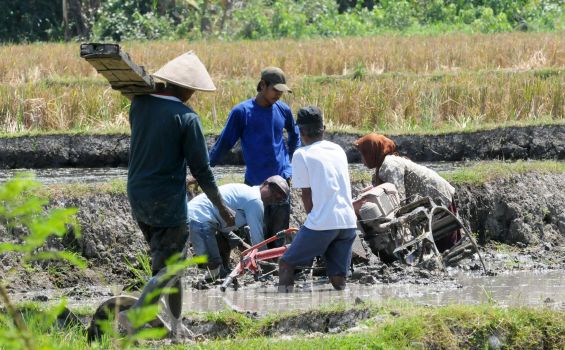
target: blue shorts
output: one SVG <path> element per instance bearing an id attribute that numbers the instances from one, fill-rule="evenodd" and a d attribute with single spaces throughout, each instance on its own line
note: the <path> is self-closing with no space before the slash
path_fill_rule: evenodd
<path id="1" fill-rule="evenodd" d="M 328 276 L 346 276 L 351 262 L 352 247 L 356 233 L 356 228 L 315 231 L 302 226 L 291 244 L 289 248 L 281 258 L 285 262 L 293 266 L 311 266 L 313 259 L 317 256 L 323 256 L 327 262 L 326 270 Z"/>

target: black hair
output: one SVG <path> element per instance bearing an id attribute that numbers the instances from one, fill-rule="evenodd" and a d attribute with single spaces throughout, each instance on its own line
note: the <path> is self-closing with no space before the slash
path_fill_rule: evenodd
<path id="1" fill-rule="evenodd" d="M 258 83 L 256 88 L 257 92 L 261 92 L 260 86 L 262 81 L 263 82 L 265 83 L 265 87 L 267 87 L 271 84 L 270 83 L 264 80 L 260 80 Z"/>
<path id="2" fill-rule="evenodd" d="M 324 132 L 324 127 L 323 125 L 315 124 L 306 124 L 304 125 L 298 125 L 300 132 L 309 138 L 314 139 L 316 139 L 322 137 Z"/>
<path id="3" fill-rule="evenodd" d="M 301 133 L 310 138 L 320 138 L 323 134 L 324 130 L 323 117 L 323 113 L 318 107 L 314 106 L 309 106 L 298 109 L 297 116 L 296 122 L 299 128 Z"/>

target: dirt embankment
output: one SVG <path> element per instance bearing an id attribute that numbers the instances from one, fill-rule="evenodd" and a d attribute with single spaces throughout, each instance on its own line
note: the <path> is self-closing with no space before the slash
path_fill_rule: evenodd
<path id="1" fill-rule="evenodd" d="M 78 215 L 82 228 L 82 237 L 76 239 L 50 240 L 49 248 L 65 249 L 73 251 L 87 259 L 89 267 L 86 271 L 72 271 L 60 264 L 37 264 L 25 269 L 17 269 L 21 262 L 12 254 L 0 254 L 0 271 L 14 281 L 11 285 L 15 290 L 36 289 L 55 287 L 71 287 L 81 283 L 105 284 L 114 283 L 127 284 L 132 275 L 126 266 L 126 259 L 135 263 L 135 255 L 147 249 L 141 233 L 131 216 L 129 204 L 126 195 L 94 194 L 78 199 L 57 199 L 51 205 L 81 208 Z M 565 237 L 565 193 L 563 189 L 565 174 L 549 174 L 543 175 L 532 173 L 493 181 L 481 186 L 473 186 L 467 185 L 458 187 L 460 213 L 470 224 L 472 231 L 479 233 L 482 243 L 497 241 L 513 244 L 529 249 L 540 246 L 548 254 L 560 254 L 556 247 L 561 245 Z M 297 191 L 293 195 L 293 209 L 291 225 L 297 225 L 305 219 Z M 0 241 L 17 241 L 21 239 L 16 232 L 8 232 L 5 227 L 0 226 Z M 13 275 L 9 272 L 14 266 L 17 270 Z M 557 256 L 553 261 L 563 261 L 562 257 Z M 355 184 L 353 188 L 360 188 L 365 184 Z"/>
<path id="2" fill-rule="evenodd" d="M 553 125 L 549 126 L 515 127 L 468 133 L 457 133 L 431 136 L 427 135 L 408 135 L 391 137 L 397 143 L 399 152 L 408 155 L 415 161 L 452 161 L 486 159 L 565 159 L 565 125 Z M 0 168 L 44 168 L 67 167 L 105 167 L 128 166 L 129 135 L 44 135 L 0 139 Z M 360 162 L 359 154 L 350 144 L 361 135 L 329 133 L 326 138 L 342 146 L 345 150 L 350 162 Z M 223 164 L 242 165 L 243 159 L 240 148 L 236 146 L 223 160 Z M 208 145 L 212 145 L 216 137 L 208 137 Z"/>

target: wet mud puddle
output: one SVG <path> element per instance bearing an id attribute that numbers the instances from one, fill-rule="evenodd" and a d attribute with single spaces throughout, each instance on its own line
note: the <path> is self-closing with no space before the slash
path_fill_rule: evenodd
<path id="1" fill-rule="evenodd" d="M 31 172 L 35 174 L 37 181 L 46 184 L 69 183 L 92 183 L 105 182 L 116 179 L 126 180 L 127 176 L 127 168 L 121 167 L 116 168 L 57 168 L 35 169 L 0 169 L 0 183 L 5 181 L 20 172 Z M 245 166 L 220 166 L 212 168 L 212 170 L 216 179 L 221 179 L 225 177 L 231 177 L 236 176 L 243 177 L 245 170 Z M 435 162 L 431 163 L 421 163 L 437 171 L 451 171 L 463 166 L 469 166 L 473 164 L 472 162 Z M 350 164 L 350 171 L 366 171 L 366 168 L 361 164 Z"/>
<path id="2" fill-rule="evenodd" d="M 185 312 L 210 312 L 228 309 L 261 315 L 298 310 L 305 310 L 338 303 L 345 304 L 353 304 L 358 300 L 375 302 L 398 301 L 405 301 L 423 305 L 439 306 L 451 304 L 464 304 L 468 305 L 488 303 L 504 307 L 510 306 L 546 307 L 558 310 L 565 310 L 565 270 L 526 271 L 503 273 L 493 276 L 470 275 L 460 272 L 450 277 L 446 277 L 444 281 L 427 284 L 401 283 L 380 283 L 369 285 L 349 283 L 345 291 L 334 291 L 330 284 L 324 279 L 299 283 L 293 293 L 278 293 L 273 281 L 269 286 L 249 285 L 236 290 L 232 288 L 222 293 L 217 285 L 207 290 L 196 290 L 187 286 L 184 290 L 184 304 L 183 308 Z M 41 302 L 54 303 L 65 297 L 70 308 L 83 307 L 96 307 L 111 296 L 121 294 L 118 286 L 108 287 L 92 286 L 85 289 L 79 287 L 67 289 L 48 290 L 11 294 L 15 301 L 33 300 Z"/>
<path id="3" fill-rule="evenodd" d="M 323 305 L 339 303 L 352 304 L 357 300 L 381 302 L 389 300 L 404 300 L 426 305 L 469 304 L 494 303 L 500 306 L 520 306 L 547 307 L 565 310 L 565 270 L 539 272 L 533 271 L 508 273 L 495 276 L 475 276 L 458 273 L 452 280 L 439 284 L 422 285 L 403 283 L 365 285 L 359 284 L 349 284 L 346 290 L 339 292 L 332 289 L 331 285 L 322 280 L 303 284 L 292 293 L 278 293 L 275 286 L 245 287 L 238 290 L 229 289 L 224 293 L 218 289 L 202 290 L 185 290 L 184 310 L 197 311 L 217 311 L 229 308 L 239 311 L 246 311 L 266 314 L 286 311 L 311 309 Z"/>

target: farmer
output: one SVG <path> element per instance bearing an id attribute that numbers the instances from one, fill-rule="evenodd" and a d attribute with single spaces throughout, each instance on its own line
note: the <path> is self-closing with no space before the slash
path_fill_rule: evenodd
<path id="1" fill-rule="evenodd" d="M 173 286 L 180 292 L 168 295 L 168 303 L 173 317 L 177 319 L 181 316 L 182 298 L 180 282 L 157 277 L 161 270 L 160 277 L 164 274 L 166 261 L 175 254 L 181 253 L 188 238 L 186 223 L 187 219 L 187 192 L 186 187 L 187 165 L 207 196 L 217 209 L 227 226 L 233 226 L 235 221 L 234 212 L 225 204 L 217 187 L 209 165 L 207 148 L 198 115 L 189 107 L 184 104 L 195 91 L 214 91 L 215 87 L 205 67 L 194 53 L 188 52 L 170 61 L 153 75 L 167 83 L 163 92 L 156 94 L 135 96 L 130 107 L 131 138 L 127 188 L 128 196 L 134 218 L 137 222 L 150 248 L 152 273 L 154 277 L 148 283 L 135 307 L 157 302 L 159 298 L 145 299 L 151 292 L 173 282 Z"/>
<path id="2" fill-rule="evenodd" d="M 247 185 L 254 186 L 262 184 L 269 176 L 278 175 L 289 181 L 292 175 L 290 160 L 296 148 L 300 146 L 300 140 L 291 109 L 283 102 L 279 100 L 284 92 L 293 92 L 286 84 L 286 79 L 282 70 L 275 67 L 269 67 L 262 70 L 261 77 L 256 89 L 258 95 L 235 106 L 230 113 L 226 124 L 221 134 L 210 152 L 210 165 L 215 166 L 240 138 L 244 160 L 246 164 L 245 181 Z M 290 203 L 288 199 L 287 201 L 265 207 L 265 230 L 267 238 L 279 231 L 289 227 Z M 284 141 L 282 129 L 286 129 L 288 138 L 288 147 Z M 271 247 L 282 246 L 283 239 L 273 243 Z"/>
<path id="3" fill-rule="evenodd" d="M 308 215 L 304 224 L 298 232 L 290 247 L 279 261 L 279 291 L 290 291 L 294 282 L 294 271 L 297 266 L 310 266 L 315 256 L 323 256 L 327 264 L 326 270 L 333 287 L 338 290 L 344 289 L 346 276 L 351 261 L 352 245 L 355 239 L 356 217 L 352 206 L 351 191 L 346 154 L 338 144 L 323 140 L 324 131 L 323 116 L 321 110 L 313 106 L 299 109 L 297 116 L 297 121 L 302 142 L 305 146 L 296 151 L 292 159 L 293 175 L 293 186 L 301 189 L 304 207 Z"/>
<path id="4" fill-rule="evenodd" d="M 370 169 L 375 169 L 372 182 L 373 186 L 386 182 L 393 184 L 397 187 L 401 201 L 411 202 L 416 197 L 429 197 L 437 203 L 443 205 L 456 214 L 454 199 L 455 190 L 453 186 L 434 171 L 424 166 L 417 164 L 406 158 L 399 156 L 396 152 L 396 145 L 393 141 L 382 135 L 371 133 L 360 138 L 353 143 L 361 154 L 363 164 Z M 444 251 L 453 245 L 460 238 L 460 234 L 457 230 L 450 236 L 436 242 L 438 249 Z"/>
<path id="5" fill-rule="evenodd" d="M 264 206 L 276 204 L 287 200 L 289 189 L 287 182 L 280 176 L 276 175 L 268 178 L 259 186 L 250 186 L 243 184 L 227 184 L 219 187 L 220 191 L 228 206 L 235 211 L 235 228 L 242 227 L 247 224 L 250 229 L 250 239 L 252 246 L 264 240 L 263 227 Z M 217 233 L 223 234 L 228 239 L 231 249 L 241 244 L 241 239 L 235 234 L 230 232 L 234 227 L 229 227 L 219 215 L 217 210 L 205 194 L 201 194 L 188 202 L 190 240 L 196 256 L 207 255 L 207 272 L 204 278 L 208 280 L 225 277 L 227 272 L 222 264 L 222 259 L 216 238 Z"/>

